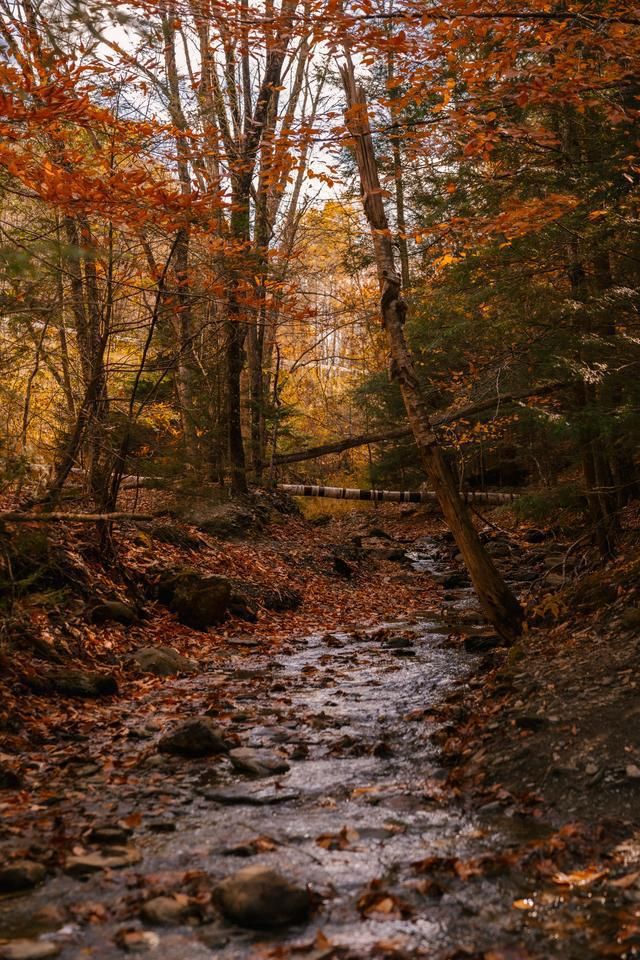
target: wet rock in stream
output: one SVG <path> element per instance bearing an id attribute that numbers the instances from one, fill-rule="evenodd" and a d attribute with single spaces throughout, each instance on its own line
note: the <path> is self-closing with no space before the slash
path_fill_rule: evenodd
<path id="1" fill-rule="evenodd" d="M 414 641 L 412 638 L 405 636 L 391 636 L 383 641 L 383 646 L 392 650 L 404 650 L 414 648 Z"/>
<path id="2" fill-rule="evenodd" d="M 163 736 L 158 743 L 158 749 L 162 752 L 190 758 L 199 758 L 228 752 L 229 745 L 225 738 L 224 731 L 208 717 L 190 719 Z"/>
<path id="3" fill-rule="evenodd" d="M 469 635 L 464 638 L 463 645 L 466 652 L 471 653 L 484 653 L 506 645 L 505 640 L 494 633 L 478 633 Z"/>
<path id="4" fill-rule="evenodd" d="M 36 886 L 45 879 L 46 871 L 42 865 L 34 861 L 24 859 L 13 861 L 0 868 L 0 893 L 13 893 L 30 889 Z"/>
<path id="5" fill-rule="evenodd" d="M 157 925 L 172 925 L 181 923 L 190 913 L 190 907 L 187 897 L 158 896 L 146 902 L 143 906 L 141 912 L 142 918 L 149 923 Z"/>
<path id="6" fill-rule="evenodd" d="M 135 651 L 131 658 L 140 671 L 161 677 L 167 677 L 182 673 L 194 673 L 198 671 L 198 665 L 195 661 L 183 656 L 172 647 L 162 646 L 158 647 L 143 647 Z"/>
<path id="7" fill-rule="evenodd" d="M 311 897 L 308 889 L 296 885 L 274 870 L 260 865 L 253 865 L 241 870 L 222 881 L 215 890 L 215 898 L 224 916 L 240 925 L 254 929 L 264 929 L 277 928 L 302 922 L 307 919 L 311 911 Z"/>
<path id="8" fill-rule="evenodd" d="M 215 575 L 206 576 L 191 568 L 183 568 L 177 571 L 173 570 L 162 570 L 156 589 L 158 599 L 173 611 L 180 622 L 195 629 L 205 631 L 211 626 L 221 623 L 226 618 L 232 594 L 231 584 L 227 578 Z"/>
<path id="9" fill-rule="evenodd" d="M 46 960 L 50 958 L 58 956 L 61 951 L 61 946 L 50 941 L 30 940 L 21 939 L 4 945 L 0 945 L 0 960 Z"/>
<path id="10" fill-rule="evenodd" d="M 130 828 L 117 824 L 107 823 L 100 823 L 93 826 L 90 831 L 87 838 L 89 843 L 101 845 L 125 845 L 133 832 Z"/>
<path id="11" fill-rule="evenodd" d="M 68 857 L 65 866 L 65 872 L 71 876 L 81 878 L 108 869 L 118 869 L 138 863 L 142 858 L 141 854 L 135 847 L 124 847 L 112 846 L 107 849 Z"/>
<path id="12" fill-rule="evenodd" d="M 442 585 L 445 590 L 450 590 L 460 588 L 468 588 L 470 585 L 470 580 L 468 574 L 462 572 L 454 572 L 445 576 L 441 580 Z"/>
<path id="13" fill-rule="evenodd" d="M 285 773 L 291 768 L 286 760 L 278 755 L 267 750 L 243 747 L 234 749 L 229 752 L 229 759 L 236 769 L 251 776 L 264 777 L 279 773 Z"/>
<path id="14" fill-rule="evenodd" d="M 276 783 L 266 787 L 256 788 L 237 786 L 203 789 L 200 794 L 206 799 L 224 805 L 270 806 L 284 803 L 298 799 L 300 793 L 296 791 L 278 789 Z"/>

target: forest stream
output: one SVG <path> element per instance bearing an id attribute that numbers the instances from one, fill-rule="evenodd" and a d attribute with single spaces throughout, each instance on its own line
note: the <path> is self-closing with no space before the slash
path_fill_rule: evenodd
<path id="1" fill-rule="evenodd" d="M 586 3 L 372 0 L 0 0 L 0 960 L 208 960 L 640 960 L 640 0 Z"/>
<path id="2" fill-rule="evenodd" d="M 587 957 L 583 944 L 552 941 L 536 932 L 536 911 L 513 909 L 532 893 L 514 872 L 477 868 L 488 856 L 497 864 L 515 848 L 552 832 L 541 820 L 499 810 L 494 804 L 471 814 L 445 786 L 448 771 L 439 760 L 433 736 L 439 725 L 428 717 L 452 688 L 468 682 L 475 657 L 463 657 L 444 642 L 456 615 L 474 620 L 474 598 L 464 589 L 456 591 L 444 622 L 441 608 L 406 622 L 382 622 L 346 632 L 321 630 L 292 641 L 274 656 L 256 649 L 255 641 L 236 642 L 210 660 L 204 672 L 151 689 L 144 699 L 104 706 L 95 726 L 68 735 L 77 742 L 77 753 L 57 765 L 55 748 L 31 758 L 46 771 L 47 787 L 31 811 L 30 839 L 37 849 L 39 829 L 57 824 L 62 844 L 80 814 L 95 825 L 65 869 L 28 893 L 0 899 L 0 930 L 9 941 L 6 956 L 110 958 L 147 950 L 164 960 L 265 956 L 346 957 Z M 267 932 L 228 922 L 212 909 L 210 889 L 222 879 L 251 864 L 269 867 L 291 883 L 267 902 L 267 912 L 287 911 L 287 897 L 308 889 L 312 907 L 308 919 Z M 233 745 L 245 747 L 245 759 L 283 772 L 249 777 L 222 755 L 194 760 L 156 752 L 159 734 L 182 718 L 181 701 L 192 715 L 227 715 Z M 439 571 L 427 539 L 410 554 L 415 573 Z M 486 953 L 498 942 L 506 952 Z"/>

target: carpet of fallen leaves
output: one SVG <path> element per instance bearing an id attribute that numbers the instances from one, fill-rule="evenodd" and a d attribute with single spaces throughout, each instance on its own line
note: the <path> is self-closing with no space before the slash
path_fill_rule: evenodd
<path id="1" fill-rule="evenodd" d="M 193 550 L 165 543 L 156 543 L 139 533 L 134 524 L 122 523 L 114 533 L 115 557 L 105 564 L 94 547 L 95 534 L 82 524 L 51 525 L 51 539 L 62 544 L 69 559 L 86 573 L 92 592 L 91 602 L 116 599 L 131 600 L 131 584 L 158 568 L 194 568 L 205 574 L 216 574 L 270 589 L 295 588 L 304 598 L 299 610 L 278 612 L 262 608 L 255 624 L 232 616 L 226 622 L 203 633 L 180 624 L 163 605 L 144 599 L 145 619 L 138 625 L 126 627 L 111 623 L 99 627 L 87 621 L 87 603 L 79 598 L 60 607 L 40 606 L 37 595 L 18 603 L 6 625 L 6 642 L 0 646 L 0 744 L 13 753 L 47 737 L 47 728 L 70 717 L 79 718 L 101 708 L 96 702 L 57 701 L 25 691 L 23 679 L 43 668 L 42 651 L 50 651 L 52 662 L 63 661 L 116 673 L 121 694 L 141 697 L 163 680 L 133 676 L 126 666 L 126 656 L 141 646 L 170 646 L 194 660 L 205 659 L 231 639 L 246 638 L 279 650 L 290 638 L 318 630 L 349 629 L 386 619 L 409 618 L 437 598 L 440 589 L 429 580 L 403 575 L 395 564 L 360 566 L 355 578 L 347 580 L 333 572 L 331 549 L 379 523 L 383 512 L 386 530 L 409 541 L 428 532 L 424 516 L 399 517 L 388 508 L 378 508 L 375 513 L 366 511 L 334 520 L 329 527 L 317 527 L 296 516 L 277 517 L 264 532 L 235 543 L 200 534 L 194 526 L 175 524 L 199 540 L 201 547 Z M 437 520 L 427 517 L 427 525 L 436 531 L 441 526 Z M 24 643 L 14 638 L 25 627 Z M 144 512 L 146 504 L 137 505 Z"/>
<path id="2" fill-rule="evenodd" d="M 634 958 L 640 951 L 640 843 L 637 814 L 640 762 L 637 662 L 639 648 L 637 520 L 632 517 L 619 554 L 607 566 L 531 596 L 532 629 L 514 649 L 493 652 L 478 660 L 476 675 L 458 686 L 435 711 L 418 711 L 407 723 L 437 722 L 434 737 L 450 770 L 448 781 L 425 782 L 424 791 L 436 803 L 460 803 L 488 818 L 497 815 L 526 820 L 529 836 L 506 849 L 468 859 L 434 856 L 414 862 L 409 891 L 438 901 L 460 885 L 508 874 L 518 891 L 511 909 L 556 942 L 581 936 L 604 957 Z M 149 542 L 131 523 L 116 531 L 116 556 L 108 566 L 98 560 L 86 527 L 71 525 L 51 531 L 75 560 L 89 571 L 93 600 L 130 599 L 130 585 L 158 566 L 187 566 L 273 589 L 292 587 L 304 596 L 300 610 L 281 612 L 260 609 L 256 624 L 233 618 L 204 634 L 181 625 L 160 603 L 145 601 L 146 619 L 131 628 L 88 624 L 85 597 L 53 609 L 32 601 L 17 606 L 13 622 L 28 621 L 27 637 L 36 635 L 56 655 L 117 674 L 121 695 L 141 705 L 165 680 L 135 675 L 127 665 L 126 655 L 139 646 L 167 645 L 192 658 L 205 661 L 232 640 L 248 640 L 283 654 L 292 638 L 320 630 L 352 629 L 397 618 L 408 619 L 441 602 L 442 588 L 391 563 L 361 564 L 352 580 L 339 577 L 332 568 L 332 548 L 384 521 L 384 528 L 400 542 L 441 531 L 438 521 L 422 513 L 404 516 L 390 510 L 336 518 L 327 526 L 314 526 L 299 517 L 280 517 L 251 539 L 224 542 L 184 527 L 203 542 L 199 550 Z M 42 656 L 14 641 L 1 652 L 0 703 L 1 759 L 10 760 L 56 740 L 50 735 L 65 728 L 89 732 L 102 729 L 105 745 L 123 722 L 109 701 L 56 700 L 26 693 L 24 677 L 43 668 Z M 362 917 L 406 918 L 412 915 L 411 898 L 375 880 L 360 892 L 356 905 Z M 31 795 L 18 793 L 10 811 L 17 837 L 23 829 L 20 813 L 43 829 L 49 819 L 50 857 L 69 846 L 44 808 L 34 808 Z M 254 950 L 255 957 L 339 958 L 347 955 L 320 932 L 299 947 L 265 946 Z M 450 960 L 524 960 L 536 954 L 498 950 L 479 953 L 461 947 Z M 347 825 L 340 831 L 317 836 L 318 847 L 346 852 L 359 838 Z M 179 886 L 200 909 L 207 910 L 207 895 L 197 874 L 180 876 Z M 62 766 L 78 747 L 57 742 L 50 763 Z M 86 903 L 80 921 L 100 924 L 101 903 Z M 401 945 L 382 939 L 377 956 L 404 957 Z M 269 851 L 274 840 L 265 835 L 252 841 L 256 852 Z M 162 785 L 150 777 L 149 788 L 162 812 Z M 127 770 L 113 770 L 127 789 Z M 167 893 L 167 878 L 158 877 L 158 891 Z M 536 820 L 545 827 L 534 837 Z"/>

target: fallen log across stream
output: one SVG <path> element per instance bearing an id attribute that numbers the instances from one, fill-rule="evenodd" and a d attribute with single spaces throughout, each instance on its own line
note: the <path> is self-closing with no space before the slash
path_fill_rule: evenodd
<path id="1" fill-rule="evenodd" d="M 406 491 L 347 488 L 297 484 L 280 484 L 276 488 L 293 496 L 369 501 L 383 501 L 390 502 L 419 503 L 437 501 L 437 497 L 434 491 Z M 462 492 L 462 496 L 465 502 L 492 505 L 508 504 L 517 499 L 518 494 L 493 492 Z"/>

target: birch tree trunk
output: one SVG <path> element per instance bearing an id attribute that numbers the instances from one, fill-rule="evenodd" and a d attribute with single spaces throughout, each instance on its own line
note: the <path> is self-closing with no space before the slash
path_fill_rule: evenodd
<path id="1" fill-rule="evenodd" d="M 198 441 L 194 416 L 194 384 L 195 376 L 193 352 L 193 327 L 190 264 L 190 231 L 187 225 L 180 229 L 175 250 L 175 288 L 171 300 L 173 308 L 171 318 L 179 347 L 176 375 L 176 392 L 180 408 L 185 453 L 188 466 L 193 469 L 199 461 Z M 189 166 L 190 156 L 186 138 L 189 128 L 182 104 L 175 46 L 176 20 L 175 6 L 172 2 L 162 21 L 166 83 L 169 113 L 178 134 L 175 138 L 178 176 L 181 192 L 186 199 L 192 192 Z"/>
<path id="2" fill-rule="evenodd" d="M 387 57 L 387 78 L 389 85 L 390 109 L 392 132 L 390 136 L 392 148 L 393 167 L 395 186 L 397 241 L 401 270 L 402 285 L 405 290 L 409 288 L 411 284 L 410 269 L 405 208 L 405 200 L 399 111 L 396 103 L 399 93 L 395 76 L 393 51 L 390 47 Z"/>
<path id="3" fill-rule="evenodd" d="M 404 332 L 407 307 L 402 297 L 401 282 L 396 270 L 392 238 L 384 206 L 370 127 L 366 97 L 362 87 L 356 83 L 353 64 L 347 49 L 345 65 L 340 68 L 346 99 L 345 122 L 351 136 L 361 187 L 363 208 L 371 229 L 381 293 L 381 321 L 387 335 L 391 354 L 391 375 L 399 384 L 409 423 L 415 438 L 428 479 L 464 560 L 485 615 L 504 639 L 511 642 L 521 633 L 524 612 L 482 545 L 435 434 Z"/>

